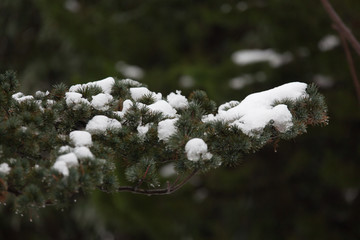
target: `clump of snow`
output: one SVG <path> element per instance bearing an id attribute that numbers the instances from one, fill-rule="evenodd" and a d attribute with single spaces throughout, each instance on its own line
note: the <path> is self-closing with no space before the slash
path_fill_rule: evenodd
<path id="1" fill-rule="evenodd" d="M 77 147 L 84 146 L 92 146 L 92 138 L 90 133 L 86 131 L 73 131 L 69 134 L 71 142 Z"/>
<path id="2" fill-rule="evenodd" d="M 66 92 L 65 95 L 65 99 L 66 103 L 68 106 L 72 106 L 73 104 L 73 108 L 77 108 L 79 104 L 86 104 L 90 105 L 90 102 L 86 99 L 82 98 L 82 94 L 81 93 L 73 92 Z"/>
<path id="3" fill-rule="evenodd" d="M 108 118 L 107 116 L 101 115 L 96 115 L 87 123 L 86 127 L 86 131 L 90 132 L 91 133 L 102 133 L 106 132 L 107 129 L 117 129 L 122 127 L 121 123 L 117 120 L 116 119 Z"/>
<path id="4" fill-rule="evenodd" d="M 139 125 L 137 128 L 138 134 L 140 137 L 144 137 L 149 130 L 149 128 L 150 124 L 146 124 L 145 126 Z"/>
<path id="5" fill-rule="evenodd" d="M 78 166 L 78 160 L 77 156 L 73 153 L 67 153 L 69 154 L 65 154 L 58 157 L 54 165 L 53 164 L 53 168 L 64 175 L 65 177 L 69 175 L 69 168 Z"/>
<path id="6" fill-rule="evenodd" d="M 49 95 L 50 92 L 48 91 L 45 92 L 41 91 L 36 91 L 35 95 L 36 97 L 40 97 L 41 98 L 46 96 Z"/>
<path id="7" fill-rule="evenodd" d="M 167 96 L 167 100 L 170 105 L 175 108 L 182 109 L 180 108 L 184 108 L 188 106 L 188 101 L 185 96 L 181 95 L 181 91 L 178 91 L 177 89 L 176 93 L 171 93 Z"/>
<path id="8" fill-rule="evenodd" d="M 109 109 L 109 105 L 113 99 L 112 95 L 111 95 L 107 93 L 101 93 L 94 96 L 92 96 L 92 99 L 91 104 L 95 109 L 99 110 L 104 111 Z"/>
<path id="9" fill-rule="evenodd" d="M 225 111 L 224 105 L 220 106 L 218 114 L 211 118 L 203 119 L 203 121 L 211 121 L 218 120 L 227 122 L 240 128 L 246 135 L 253 135 L 253 131 L 261 131 L 271 120 L 274 126 L 281 132 L 287 131 L 292 125 L 292 116 L 286 105 L 283 104 L 273 105 L 275 103 L 286 99 L 293 100 L 307 96 L 306 89 L 308 84 L 297 82 L 293 82 L 265 91 L 249 95 L 244 100 L 234 107 L 233 107 Z"/>
<path id="10" fill-rule="evenodd" d="M 177 112 L 169 103 L 164 100 L 160 100 L 152 104 L 147 106 L 151 111 L 161 112 L 162 113 L 166 116 L 171 117 L 175 117 Z"/>
<path id="11" fill-rule="evenodd" d="M 235 100 L 228 102 L 223 104 L 218 107 L 218 113 L 226 112 L 227 110 L 236 106 L 240 104 L 240 102 L 238 101 L 233 101 Z"/>
<path id="12" fill-rule="evenodd" d="M 208 147 L 204 140 L 200 138 L 193 138 L 186 143 L 185 147 L 185 151 L 187 155 L 188 160 L 193 161 L 199 161 L 200 159 L 207 160 L 211 159 L 213 155 L 212 154 L 208 152 Z"/>
<path id="13" fill-rule="evenodd" d="M 176 174 L 175 165 L 174 163 L 171 163 L 167 164 L 160 168 L 159 173 L 162 177 L 167 178 L 172 176 Z"/>
<path id="14" fill-rule="evenodd" d="M 80 159 L 89 158 L 93 159 L 94 157 L 94 156 L 91 152 L 89 148 L 84 146 L 80 146 L 82 147 L 75 147 L 73 151 L 77 158 Z"/>
<path id="15" fill-rule="evenodd" d="M 72 148 L 70 146 L 66 145 L 65 146 L 61 146 L 59 150 L 58 149 L 58 153 L 63 154 L 68 153 L 72 151 Z"/>
<path id="16" fill-rule="evenodd" d="M 1 173 L 5 175 L 9 174 L 9 173 L 11 169 L 7 163 L 1 163 L 0 166 L 0 173 Z"/>
<path id="17" fill-rule="evenodd" d="M 336 47 L 340 44 L 340 42 L 339 38 L 335 35 L 326 35 L 320 40 L 318 44 L 318 48 L 322 51 L 327 51 L 331 50 Z"/>
<path id="18" fill-rule="evenodd" d="M 140 79 L 144 77 L 144 70 L 138 66 L 132 65 L 130 65 L 122 61 L 118 61 L 115 65 L 115 69 L 124 75 L 124 76 L 129 78 Z"/>
<path id="19" fill-rule="evenodd" d="M 158 138 L 161 140 L 168 140 L 170 136 L 174 134 L 177 130 L 175 123 L 176 123 L 178 119 L 176 118 L 174 119 L 166 119 L 162 121 L 159 122 L 158 127 Z"/>
<path id="20" fill-rule="evenodd" d="M 141 85 L 141 83 L 137 81 L 130 79 L 124 79 L 119 81 L 122 83 L 128 85 L 132 87 L 140 87 Z"/>
<path id="21" fill-rule="evenodd" d="M 152 92 L 148 89 L 145 87 L 133 87 L 135 88 L 130 88 L 130 93 L 132 98 L 136 101 L 137 101 L 143 97 L 146 96 L 152 96 L 155 100 L 156 101 L 160 100 L 162 98 L 162 94 L 160 93 L 156 93 Z"/>
<path id="22" fill-rule="evenodd" d="M 249 49 L 245 50 L 241 50 L 234 53 L 233 52 L 232 58 L 233 62 L 239 65 L 246 65 L 261 62 L 269 62 L 270 66 L 275 67 L 275 68 L 287 63 L 291 61 L 292 57 L 291 53 L 288 53 L 280 54 L 271 49 L 262 50 L 260 49 L 254 49 L 250 50 Z"/>
<path id="23" fill-rule="evenodd" d="M 70 87 L 69 91 L 72 92 L 76 92 L 82 89 L 83 88 L 93 86 L 97 86 L 101 88 L 104 93 L 106 93 L 110 94 L 111 92 L 112 86 L 113 86 L 115 82 L 114 78 L 110 77 L 106 78 L 101 80 L 88 83 L 82 84 L 77 84 Z"/>
<path id="24" fill-rule="evenodd" d="M 19 92 L 12 95 L 13 100 L 14 99 L 18 102 L 20 103 L 26 101 L 33 100 L 34 98 L 34 97 L 30 95 L 24 96 L 25 95 L 21 92 Z"/>

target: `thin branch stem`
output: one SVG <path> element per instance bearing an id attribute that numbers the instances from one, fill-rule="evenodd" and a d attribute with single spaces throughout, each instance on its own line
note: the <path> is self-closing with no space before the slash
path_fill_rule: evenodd
<path id="1" fill-rule="evenodd" d="M 153 195 L 165 195 L 170 194 L 176 191 L 186 184 L 198 171 L 197 169 L 196 169 L 187 176 L 183 181 L 178 184 L 174 186 L 171 186 L 169 183 L 166 188 L 154 189 L 141 189 L 131 186 L 122 186 L 117 189 L 117 192 L 130 192 L 138 194 Z"/>
<path id="2" fill-rule="evenodd" d="M 348 41 L 360 57 L 360 43 L 352 33 L 351 31 L 345 24 L 336 12 L 328 0 L 320 0 L 329 16 L 332 20 L 334 24 L 334 28 L 338 31 L 340 37 L 345 51 L 346 57 L 348 62 L 356 93 L 359 104 L 360 104 L 360 84 L 357 76 L 355 67 L 354 63 L 350 50 L 348 46 Z"/>
<path id="3" fill-rule="evenodd" d="M 340 35 L 344 36 L 349 42 L 360 57 L 360 44 L 359 42 L 348 27 L 345 24 L 336 12 L 328 0 L 321 0 L 322 3 L 325 9 L 329 16 L 337 27 L 338 31 L 339 31 Z"/>
<path id="4" fill-rule="evenodd" d="M 352 77 L 356 92 L 358 101 L 360 105 L 360 86 L 356 71 L 351 53 L 349 49 L 347 41 L 342 34 L 339 33 L 345 52 L 348 63 Z"/>

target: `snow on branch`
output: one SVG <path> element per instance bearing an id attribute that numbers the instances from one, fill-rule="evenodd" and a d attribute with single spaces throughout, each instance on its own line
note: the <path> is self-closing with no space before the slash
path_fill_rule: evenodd
<path id="1" fill-rule="evenodd" d="M 110 77 L 90 83 L 73 85 L 69 88 L 62 84 L 57 85 L 49 92 L 26 96 L 16 90 L 17 82 L 13 74 L 8 72 L 0 77 L 1 104 L 0 115 L 0 177 L 3 183 L 0 187 L 1 201 L 13 201 L 16 209 L 20 211 L 30 207 L 39 207 L 51 204 L 62 206 L 67 204 L 80 193 L 98 189 L 107 192 L 120 192 L 125 191 L 149 195 L 168 194 L 178 190 L 195 174 L 217 168 L 222 165 L 232 166 L 239 162 L 243 154 L 257 151 L 267 144 L 277 143 L 281 139 L 289 139 L 306 132 L 307 125 L 327 124 L 327 112 L 324 98 L 317 91 L 315 86 L 297 82 L 287 84 L 265 91 L 252 94 L 241 101 L 230 101 L 217 107 L 203 91 L 195 91 L 187 98 L 178 90 L 163 98 L 162 93 L 155 93 L 139 82 L 128 79 L 120 80 Z M 160 174 L 171 163 L 173 173 L 169 175 Z"/>

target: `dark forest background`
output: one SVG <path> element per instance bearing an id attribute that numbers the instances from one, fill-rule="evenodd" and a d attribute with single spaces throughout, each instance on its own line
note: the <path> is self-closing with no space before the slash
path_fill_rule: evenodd
<path id="1" fill-rule="evenodd" d="M 328 105 L 330 120 L 328 127 L 311 127 L 306 134 L 288 142 L 281 142 L 276 152 L 270 146 L 255 154 L 245 155 L 242 165 L 232 168 L 221 168 L 196 177 L 182 189 L 169 196 L 150 197 L 123 193 L 110 195 L 98 192 L 85 196 L 67 209 L 47 208 L 30 212 L 23 217 L 16 215 L 8 207 L 0 206 L 0 239 L 193 239 L 293 240 L 308 239 L 360 239 L 360 111 L 342 45 L 337 43 L 327 48 L 323 38 L 327 36 L 336 40 L 336 32 L 331 26 L 331 22 L 319 1 L 251 0 L 238 1 L 226 0 L 151 0 L 147 1 L 133 0 L 89 0 L 0 0 L 0 72 L 10 69 L 17 71 L 23 92 L 32 94 L 37 90 L 46 90 L 56 83 L 63 82 L 69 85 L 97 80 L 110 76 L 121 78 L 133 78 L 147 84 L 150 90 L 166 94 L 179 88 L 186 95 L 195 89 L 203 89 L 219 104 L 231 100 L 240 100 L 250 93 L 265 90 L 291 81 L 316 82 Z M 236 65 L 232 59 L 234 52 L 245 49 L 272 49 L 280 54 L 291 56 L 291 61 L 275 68 L 267 62 L 245 65 Z M 332 0 L 333 5 L 356 36 L 360 39 L 360 0 Z M 360 66 L 359 58 L 353 53 L 356 66 Z"/>

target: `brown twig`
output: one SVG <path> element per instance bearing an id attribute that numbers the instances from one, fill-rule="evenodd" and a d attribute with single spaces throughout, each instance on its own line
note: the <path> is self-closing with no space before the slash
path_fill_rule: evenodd
<path id="1" fill-rule="evenodd" d="M 340 35 L 344 36 L 349 42 L 360 57 L 360 44 L 359 42 L 348 27 L 345 24 L 336 12 L 328 0 L 321 0 L 322 3 L 325 9 L 329 16 L 337 27 L 338 31 L 339 31 Z"/>
<path id="2" fill-rule="evenodd" d="M 359 105 L 360 103 L 360 86 L 356 71 L 351 53 L 349 49 L 347 41 L 342 34 L 339 33 L 342 44 L 343 45 L 346 56 L 350 70 L 355 88 Z"/>
<path id="3" fill-rule="evenodd" d="M 136 187 L 130 186 L 122 186 L 117 189 L 117 192 L 130 192 L 138 194 L 153 195 L 165 195 L 170 194 L 178 190 L 179 189 L 189 181 L 198 171 L 199 170 L 195 170 L 189 174 L 184 180 L 175 186 L 171 186 L 169 183 L 166 188 L 154 189 L 140 189 Z"/>
<path id="4" fill-rule="evenodd" d="M 336 12 L 328 0 L 320 0 L 329 16 L 332 20 L 334 24 L 335 29 L 337 30 L 341 39 L 343 45 L 350 70 L 353 81 L 359 104 L 360 104 L 360 85 L 356 72 L 353 60 L 348 46 L 348 41 L 360 57 L 360 43 L 352 33 L 351 31 L 345 24 Z"/>

